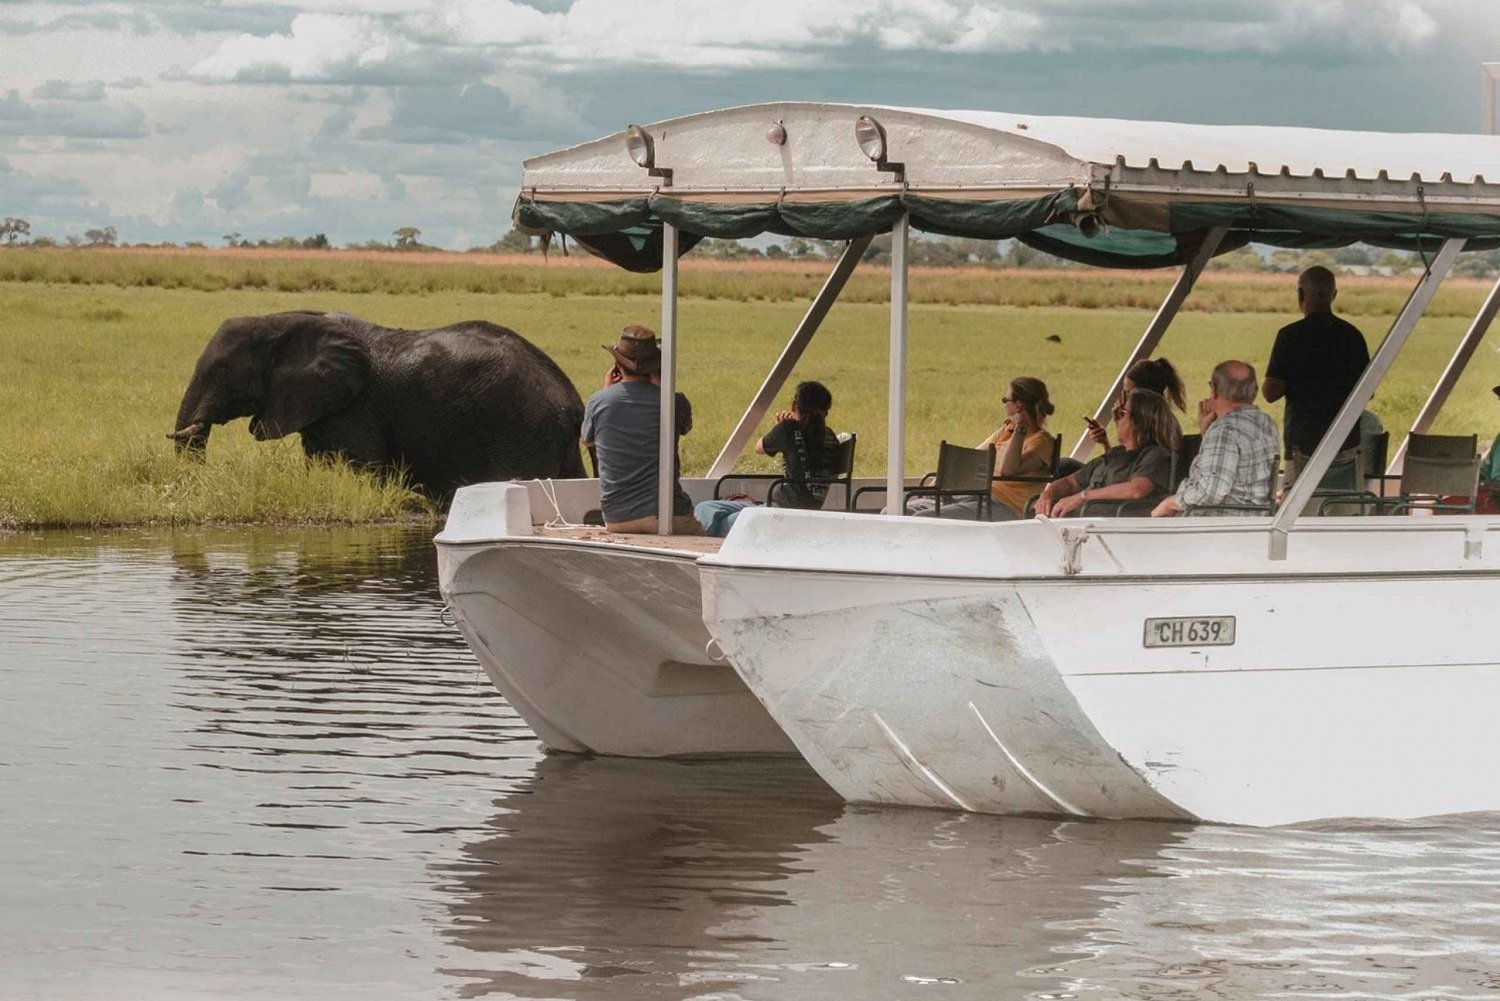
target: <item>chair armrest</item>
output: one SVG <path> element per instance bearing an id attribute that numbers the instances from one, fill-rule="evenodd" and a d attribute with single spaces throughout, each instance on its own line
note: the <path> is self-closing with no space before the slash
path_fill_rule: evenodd
<path id="1" fill-rule="evenodd" d="M 1362 517 L 1367 507 L 1373 508 L 1376 514 L 1380 514 L 1387 499 L 1370 491 L 1315 491 L 1313 496 L 1320 499 L 1317 511 L 1318 516 L 1324 516 L 1331 505 L 1359 503 Z"/>
<path id="2" fill-rule="evenodd" d="M 1229 503 L 1209 505 L 1195 505 L 1190 510 L 1190 514 L 1202 511 L 1250 511 L 1272 515 L 1275 511 L 1275 505 L 1272 501 L 1259 504 L 1253 503 L 1240 504 L 1236 503 Z"/>
<path id="3" fill-rule="evenodd" d="M 720 499 L 721 486 L 728 480 L 771 480 L 782 478 L 783 474 L 761 473 L 730 473 L 720 477 L 715 482 L 713 499 Z"/>
<path id="4" fill-rule="evenodd" d="M 1085 500 L 1078 509 L 1078 516 L 1083 517 L 1092 514 L 1104 516 L 1117 516 L 1121 506 L 1129 502 L 1124 500 L 1112 499 L 1098 499 L 1094 500 Z"/>

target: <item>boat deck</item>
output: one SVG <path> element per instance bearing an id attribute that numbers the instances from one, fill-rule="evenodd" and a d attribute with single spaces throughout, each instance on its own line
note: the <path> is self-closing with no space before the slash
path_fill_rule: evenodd
<path id="1" fill-rule="evenodd" d="M 664 536 L 656 535 L 615 533 L 601 527 L 539 527 L 534 529 L 537 535 L 550 538 L 570 539 L 652 549 L 668 549 L 696 555 L 716 554 L 724 541 L 720 538 L 701 536 Z"/>

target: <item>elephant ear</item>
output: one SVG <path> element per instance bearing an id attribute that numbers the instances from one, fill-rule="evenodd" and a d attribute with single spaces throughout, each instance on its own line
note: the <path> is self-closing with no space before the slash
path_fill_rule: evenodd
<path id="1" fill-rule="evenodd" d="M 252 432 L 261 440 L 277 438 L 297 432 L 348 406 L 366 386 L 371 373 L 371 362 L 365 345 L 355 333 L 331 318 L 317 317 L 295 327 L 282 338 L 270 368 L 264 406 L 252 421 Z"/>

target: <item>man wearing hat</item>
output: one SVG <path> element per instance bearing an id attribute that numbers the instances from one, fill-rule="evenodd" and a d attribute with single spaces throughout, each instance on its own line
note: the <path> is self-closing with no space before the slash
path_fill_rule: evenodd
<path id="1" fill-rule="evenodd" d="M 603 346 L 614 358 L 614 365 L 606 376 L 604 388 L 592 395 L 586 403 L 582 431 L 583 444 L 594 451 L 600 484 L 601 508 L 607 529 L 615 532 L 653 534 L 658 532 L 657 496 L 661 402 L 658 382 L 662 353 L 653 330 L 634 324 L 623 329 L 615 346 Z M 701 526 L 693 515 L 691 501 L 680 486 L 680 461 L 674 469 L 673 533 L 687 535 L 703 534 Z M 676 393 L 676 429 L 678 437 L 692 429 L 691 407 L 685 395 Z"/>

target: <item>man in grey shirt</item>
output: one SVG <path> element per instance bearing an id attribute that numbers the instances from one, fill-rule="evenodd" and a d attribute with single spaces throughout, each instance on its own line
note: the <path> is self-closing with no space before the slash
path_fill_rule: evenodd
<path id="1" fill-rule="evenodd" d="M 661 406 L 660 389 L 656 381 L 660 371 L 661 352 L 654 332 L 643 326 L 627 326 L 614 347 L 604 346 L 616 359 L 603 387 L 586 402 L 582 431 L 583 444 L 594 452 L 600 483 L 601 510 L 608 530 L 623 533 L 657 534 L 658 529 L 657 500 Z M 692 504 L 680 485 L 680 461 L 674 469 L 673 533 L 687 535 L 702 535 L 702 528 L 692 513 Z M 676 396 L 676 430 L 678 437 L 692 429 L 691 403 L 679 392 Z"/>

